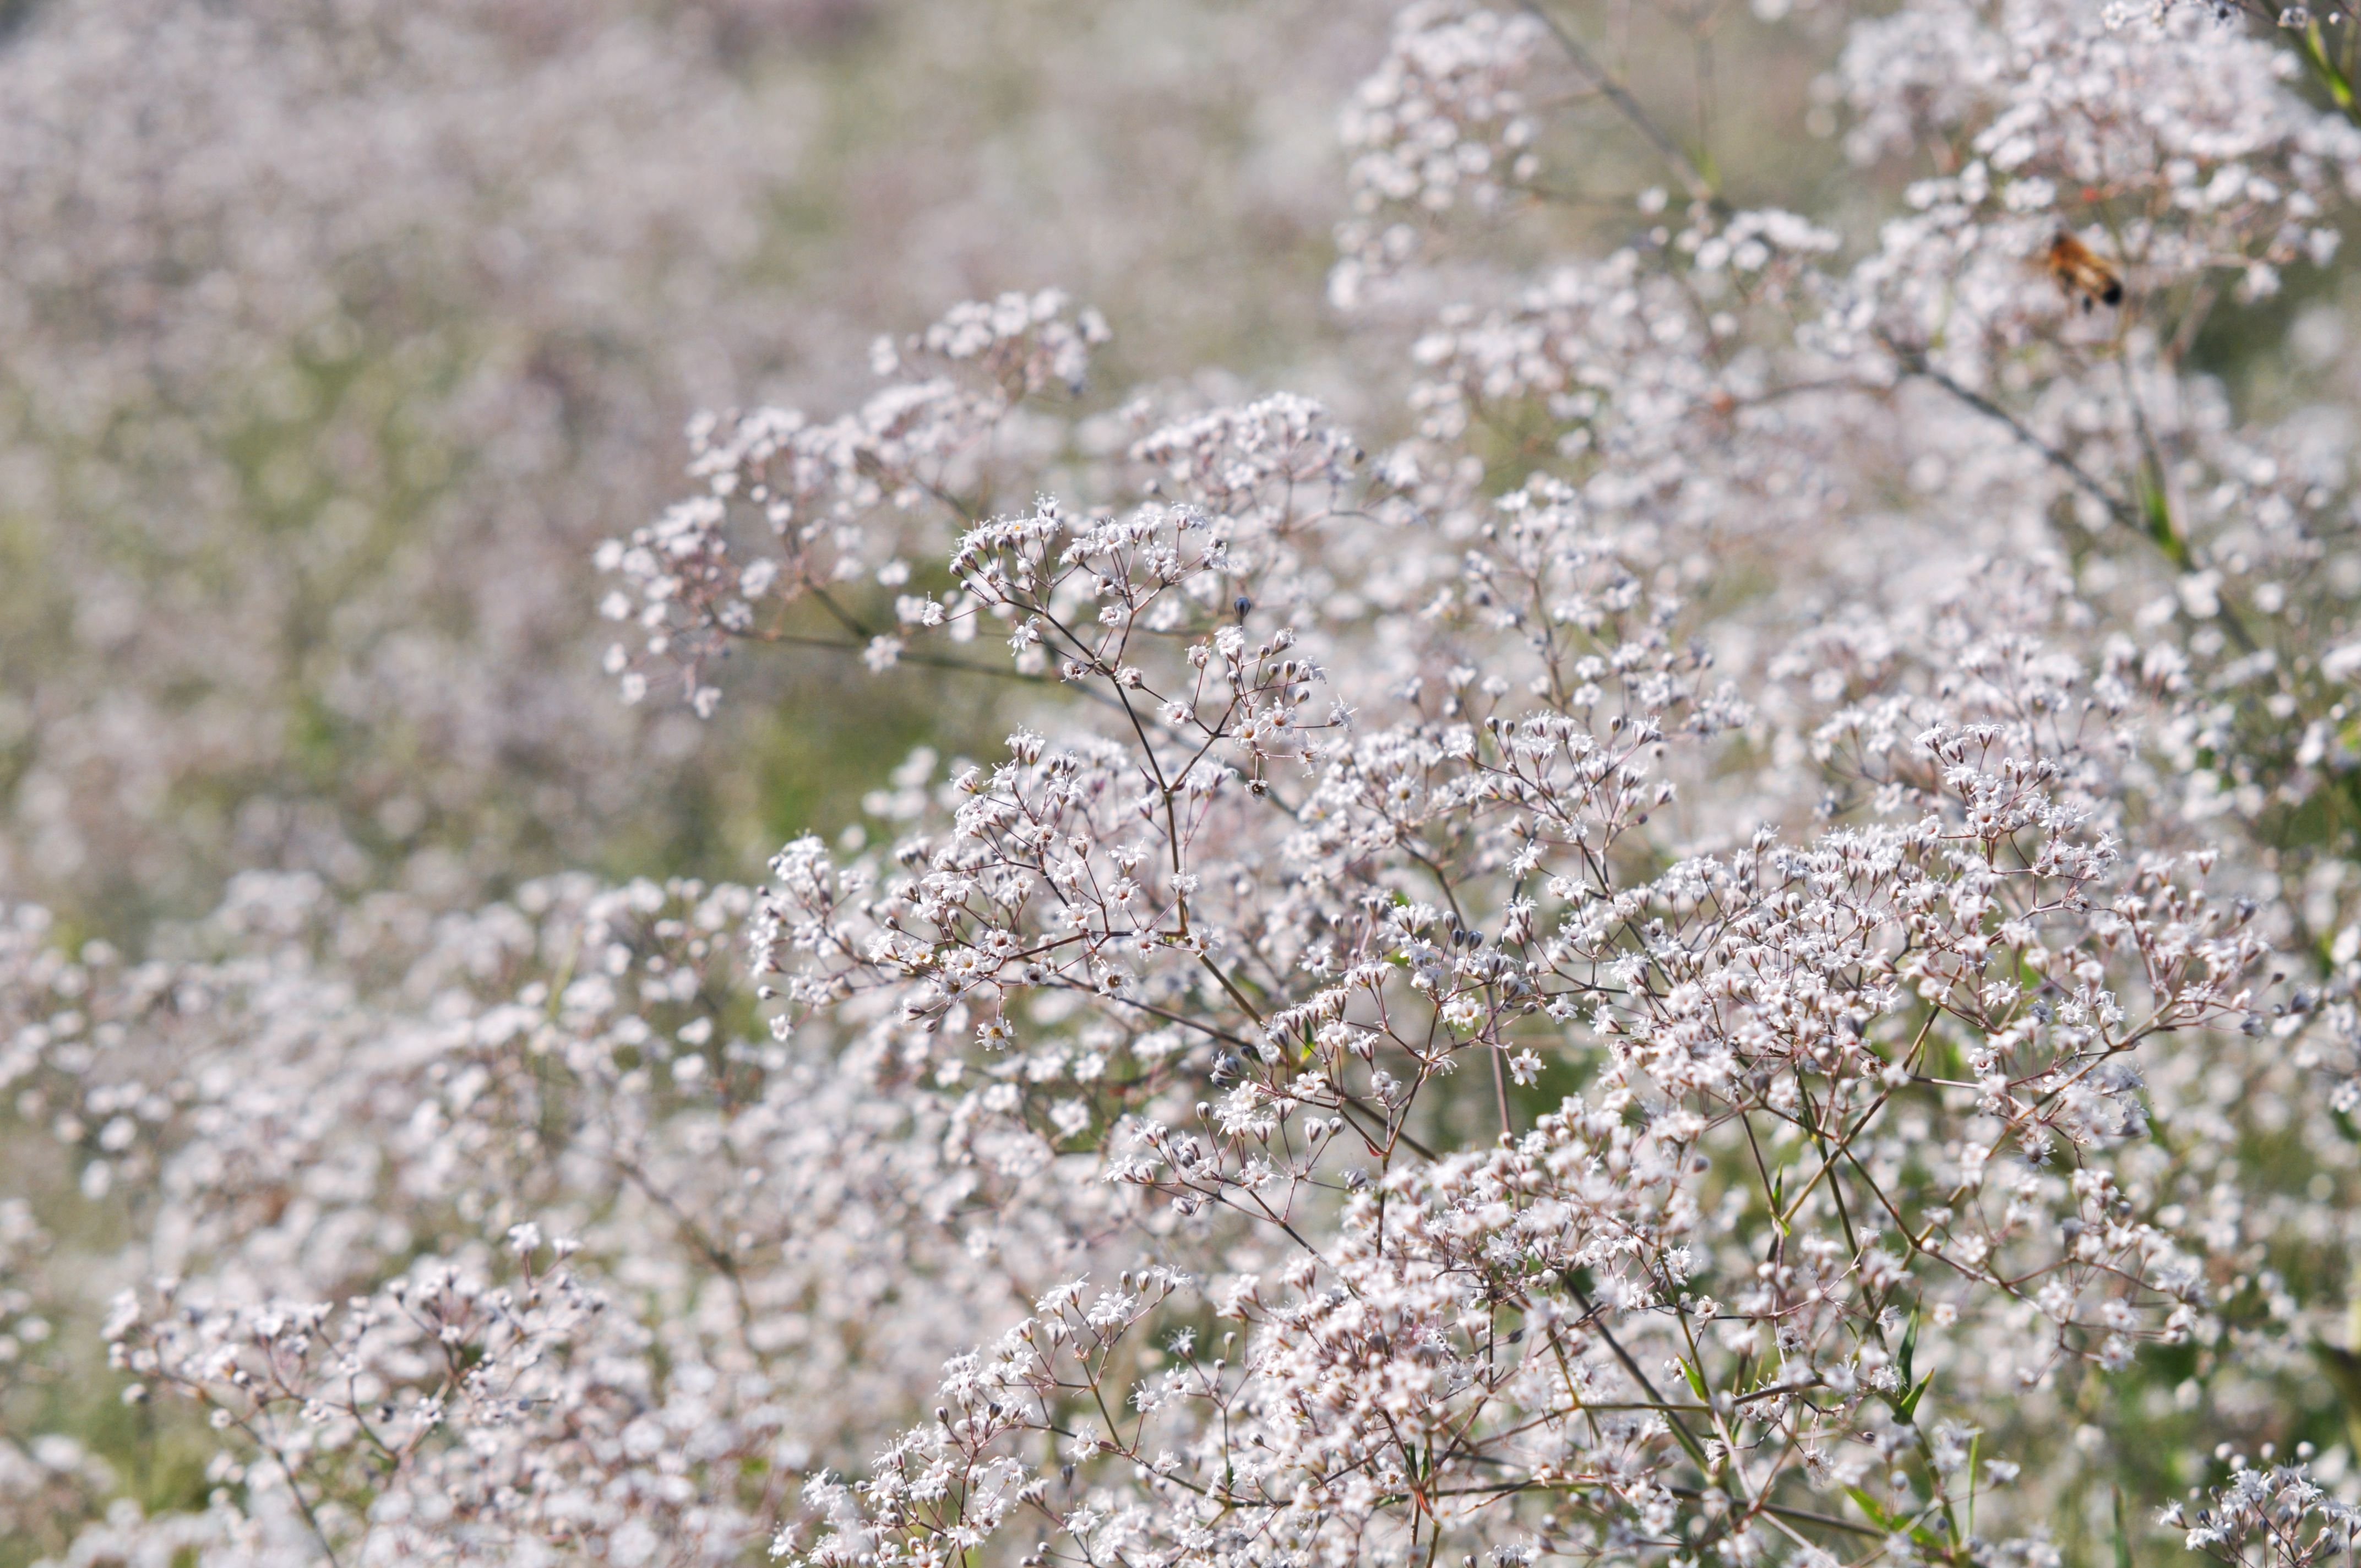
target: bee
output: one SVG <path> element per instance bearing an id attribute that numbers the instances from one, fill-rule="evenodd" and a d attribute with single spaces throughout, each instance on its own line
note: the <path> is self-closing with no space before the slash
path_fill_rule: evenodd
<path id="1" fill-rule="evenodd" d="M 2079 298 L 2086 313 L 2099 303 L 2118 306 L 2124 298 L 2124 284 L 2114 268 L 2062 228 L 2058 232 L 2042 256 L 2043 266 L 2070 298 Z"/>

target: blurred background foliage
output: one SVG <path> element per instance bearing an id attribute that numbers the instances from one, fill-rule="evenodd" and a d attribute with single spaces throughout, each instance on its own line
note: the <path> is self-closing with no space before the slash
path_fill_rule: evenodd
<path id="1" fill-rule="evenodd" d="M 785 399 L 826 413 L 862 392 L 870 335 L 920 325 L 951 300 L 1060 280 L 1124 323 L 1114 376 L 1206 362 L 1273 374 L 1318 361 L 1330 329 L 1318 303 L 1334 181 L 1328 119 L 1386 21 L 1382 7 L 1031 4 L 983 6 L 792 0 L 672 5 L 503 4 L 418 7 L 31 5 L 16 15 L 0 53 L 0 238 L 13 261 L 0 296 L 0 886 L 119 938 L 208 908 L 232 869 L 269 864 L 464 900 L 553 867 L 743 873 L 796 828 L 846 819 L 864 781 L 921 738 L 991 739 L 993 695 L 877 682 L 825 654 L 782 662 L 719 723 L 621 711 L 599 671 L 591 546 L 640 522 L 681 491 L 682 422 L 700 406 Z M 1273 73 L 1270 49 L 1310 68 Z"/>
<path id="2" fill-rule="evenodd" d="M 869 780 L 918 740 L 958 751 L 997 741 L 1005 692 L 869 678 L 854 661 L 817 652 L 772 661 L 705 727 L 676 709 L 621 710 L 601 674 L 590 549 L 684 494 L 682 422 L 699 407 L 785 400 L 826 417 L 862 395 L 873 334 L 914 330 L 954 300 L 1055 284 L 1102 308 L 1117 331 L 1101 385 L 1123 389 L 1220 366 L 1225 389 L 1286 386 L 1326 398 L 1374 444 L 1401 428 L 1402 350 L 1430 301 L 1407 297 L 1347 336 L 1322 294 L 1343 199 L 1334 117 L 1391 25 L 1386 0 L 1019 0 L 987 5 L 885 0 L 450 0 L 430 6 L 27 3 L 0 38 L 0 887 L 119 941 L 208 909 L 233 870 L 266 865 L 464 902 L 551 868 L 743 876 L 793 830 L 849 823 Z M 1855 177 L 1827 141 L 1792 136 L 1836 28 L 1763 27 L 1744 8 L 1615 4 L 1581 19 L 1639 88 L 1696 130 L 1734 195 L 1826 211 Z M 1503 220 L 1469 252 L 1488 270 L 1627 236 L 1632 194 L 1663 176 L 1610 108 L 1585 102 L 1549 117 L 1586 177 L 1543 224 Z"/>

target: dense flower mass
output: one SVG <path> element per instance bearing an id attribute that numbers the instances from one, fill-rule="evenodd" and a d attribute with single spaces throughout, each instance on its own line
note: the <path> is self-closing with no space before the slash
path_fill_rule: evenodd
<path id="1" fill-rule="evenodd" d="M 829 657 L 849 703 L 920 677 L 1011 718 L 1005 743 L 955 756 L 956 715 L 863 797 L 861 821 L 796 833 L 755 878 L 486 874 L 491 903 L 268 865 L 232 878 L 214 915 L 118 944 L 23 901 L 0 923 L 0 1075 L 27 1195 L 0 1201 L 0 1513 L 27 1553 L 62 1563 L 795 1563 L 798 1568 L 2048 1565 L 2185 1555 L 2301 1568 L 2355 1552 L 2361 1508 L 2361 509 L 2339 246 L 2361 202 L 2360 27 L 2340 12 L 2065 0 L 1680 7 L 1652 33 L 1617 7 L 1421 0 L 1370 40 L 1342 121 L 1324 400 L 1213 375 L 1123 385 L 1122 323 L 1049 286 L 994 292 L 871 348 L 872 389 L 834 413 L 756 403 L 695 417 L 685 497 L 588 551 L 621 706 L 688 711 L 722 744 L 750 663 Z M 115 409 L 209 355 L 267 356 L 318 313 L 290 299 L 377 253 L 467 270 L 504 254 L 440 205 L 359 207 L 315 256 L 231 222 L 225 192 L 166 179 L 200 224 L 218 315 L 145 317 L 138 267 L 93 286 L 60 240 L 5 303 L 74 289 L 147 324 L 71 380 L 24 365 L 26 408 Z M 596 231 L 588 273 L 741 255 L 758 215 L 697 192 L 746 153 L 742 101 L 713 99 L 693 172 L 636 148 L 623 231 L 546 170 L 606 156 L 485 133 L 525 95 L 468 76 L 507 13 L 452 5 L 355 27 L 449 92 L 489 203 Z M 554 126 L 588 82 L 676 102 L 681 37 L 550 19 L 522 42 Z M 1712 87 L 1736 40 L 1806 81 L 1755 134 L 1827 149 L 1828 169 L 1780 189 L 1726 171 Z M 0 173 L 147 265 L 121 214 L 21 148 Z M 615 281 L 501 276 L 562 339 Z M 371 122 L 335 49 L 305 88 Z M 274 181 L 326 177 L 268 138 L 242 154 Z M 496 567 L 450 559 L 477 603 L 511 592 Z M 1689 104 L 1662 69 L 1675 46 L 1698 71 Z"/>

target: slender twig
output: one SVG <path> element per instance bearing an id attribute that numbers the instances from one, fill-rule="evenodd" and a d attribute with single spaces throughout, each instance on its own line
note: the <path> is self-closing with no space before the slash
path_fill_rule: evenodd
<path id="1" fill-rule="evenodd" d="M 1638 101 L 1540 0 L 1522 0 L 1523 7 L 1546 27 L 1576 66 L 1674 168 L 1690 196 L 1725 214 L 1730 208 L 1698 165 L 1649 115 Z"/>
<path id="2" fill-rule="evenodd" d="M 2069 477 L 2075 485 L 2102 504 L 2119 521 L 2130 527 L 2140 528 L 2140 516 L 2131 504 L 2119 498 L 2065 453 L 2049 444 L 2004 408 L 1961 384 L 1931 363 L 1924 354 L 1889 342 L 1888 346 L 1899 356 L 1906 371 L 1928 380 L 1973 409 L 2008 426 L 2016 437 Z"/>
<path id="3" fill-rule="evenodd" d="M 1038 685 L 1053 684 L 1051 677 L 989 665 L 981 665 L 948 656 L 905 650 L 896 655 L 896 663 L 941 669 L 956 673 Z M 759 640 L 769 644 L 796 647 L 859 656 L 867 652 L 863 646 L 813 636 L 785 633 L 759 633 Z"/>
<path id="4" fill-rule="evenodd" d="M 1560 1269 L 1559 1277 L 1584 1310 L 1585 1318 L 1598 1332 L 1620 1362 L 1659 1409 L 1684 1448 L 1701 1467 L 1708 1464 L 1703 1446 L 1612 1332 L 1597 1305 L 1577 1282 L 1571 1269 Z"/>

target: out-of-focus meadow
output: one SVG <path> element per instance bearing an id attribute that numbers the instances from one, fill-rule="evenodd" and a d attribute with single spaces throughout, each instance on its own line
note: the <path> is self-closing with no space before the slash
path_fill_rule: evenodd
<path id="1" fill-rule="evenodd" d="M 180 5 L 31 2 L 9 12 L 0 75 L 0 888 L 118 941 L 209 909 L 237 870 L 308 870 L 346 891 L 395 885 L 456 905 L 547 869 L 741 875 L 794 829 L 844 821 L 862 790 L 916 741 L 994 739 L 994 690 L 869 682 L 857 663 L 822 653 L 774 663 L 717 723 L 620 707 L 602 673 L 591 546 L 647 519 L 679 489 L 683 423 L 697 409 L 772 400 L 830 410 L 860 393 L 873 335 L 912 329 L 954 300 L 1055 284 L 1105 313 L 1114 383 L 1222 374 L 1322 394 L 1375 435 L 1400 424 L 1400 365 L 1339 333 L 1322 290 L 1344 203 L 1335 115 L 1380 49 L 1394 7 L 1367 3 L 892 4 L 884 0 Z M 1842 166 L 1827 145 L 1748 135 L 1750 117 L 1792 124 L 1814 70 L 1810 31 L 1769 33 L 1739 10 L 1696 46 L 1676 19 L 1626 4 L 1597 18 L 1643 90 L 1692 107 L 1702 80 L 1733 189 L 1802 204 Z M 1566 203 L 1560 236 L 1620 235 L 1650 167 L 1611 110 L 1589 104 L 1556 119 L 1595 180 Z"/>
<path id="2" fill-rule="evenodd" d="M 1127 365 L 1297 370 L 1321 357 L 1334 104 L 1382 34 L 1380 5 L 876 5 L 861 0 L 723 0 L 722 4 L 148 5 L 18 5 L 0 54 L 0 887 L 120 939 L 209 908 L 236 870 L 306 869 L 346 889 L 394 884 L 456 902 L 558 865 L 619 872 L 742 870 L 807 820 L 827 820 L 922 732 L 981 733 L 990 693 L 864 690 L 861 668 L 816 655 L 707 729 L 679 711 L 627 714 L 601 673 L 591 546 L 645 520 L 678 489 L 685 421 L 700 407 L 774 399 L 827 405 L 862 389 L 871 335 L 911 327 L 955 299 L 1060 282 L 1109 311 Z"/>

